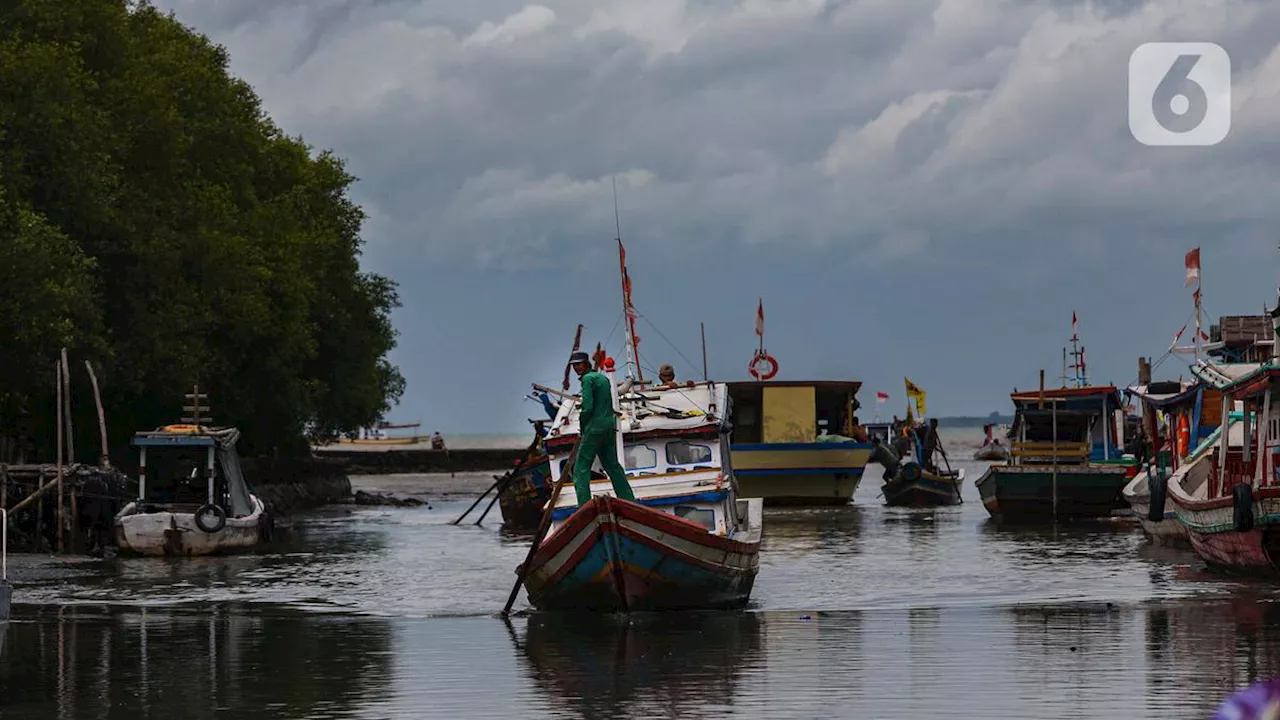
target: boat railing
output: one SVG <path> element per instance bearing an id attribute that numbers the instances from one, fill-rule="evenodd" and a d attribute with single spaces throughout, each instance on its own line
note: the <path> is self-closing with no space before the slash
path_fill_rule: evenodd
<path id="1" fill-rule="evenodd" d="M 1229 450 L 1224 462 L 1220 457 L 1220 451 L 1215 449 L 1210 459 L 1209 483 L 1208 494 L 1210 498 L 1222 497 L 1231 493 L 1234 486 L 1240 482 L 1253 483 L 1260 457 L 1255 451 L 1247 460 L 1241 450 Z M 1269 478 L 1264 476 L 1256 486 L 1263 487 L 1277 485 L 1275 477 Z M 1273 467 L 1280 467 L 1280 460 L 1273 458 Z"/>
<path id="2" fill-rule="evenodd" d="M 1031 441 L 1016 441 L 1011 444 L 1013 457 L 1023 459 L 1044 459 L 1051 462 L 1055 460 L 1082 462 L 1090 456 L 1091 448 L 1090 443 L 1073 442 Z"/>

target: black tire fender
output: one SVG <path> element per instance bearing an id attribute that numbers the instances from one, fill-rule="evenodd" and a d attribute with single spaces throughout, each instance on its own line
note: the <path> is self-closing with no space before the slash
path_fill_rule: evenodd
<path id="1" fill-rule="evenodd" d="M 206 533 L 212 534 L 218 532 L 226 526 L 227 518 L 225 511 L 219 506 L 212 504 L 205 504 L 196 510 L 194 518 L 195 523 L 200 530 Z M 212 526 L 206 524 L 205 518 L 209 514 L 214 515 L 216 519 Z"/>

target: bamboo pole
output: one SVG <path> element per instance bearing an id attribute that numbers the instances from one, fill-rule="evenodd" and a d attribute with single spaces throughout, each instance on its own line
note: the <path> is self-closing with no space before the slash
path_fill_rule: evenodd
<path id="1" fill-rule="evenodd" d="M 501 613 L 504 617 L 508 615 L 518 595 L 520 589 L 524 583 L 532 561 L 548 531 L 551 523 L 551 518 L 561 492 L 565 484 L 572 480 L 573 469 L 582 440 L 580 433 L 561 471 L 560 477 L 553 487 L 551 495 L 544 510 L 540 525 L 523 564 L 518 567 L 518 576 Z"/>
<path id="2" fill-rule="evenodd" d="M 97 378 L 91 363 L 85 359 L 85 366 L 88 372 L 91 382 L 99 425 L 101 445 L 101 456 L 100 465 L 103 470 L 110 468 L 108 448 L 108 437 L 104 411 Z"/>
<path id="3" fill-rule="evenodd" d="M 74 463 L 76 458 L 74 440 L 71 396 L 70 375 L 66 347 L 61 349 L 61 381 L 64 387 L 63 396 L 64 408 L 64 421 L 66 425 L 66 457 L 68 465 Z"/>
<path id="4" fill-rule="evenodd" d="M 43 503 L 43 497 L 46 492 L 60 482 L 61 476 L 56 474 L 55 477 L 43 485 L 39 487 L 28 496 L 13 507 L 8 509 L 8 512 L 11 516 L 39 499 Z M 42 474 L 40 478 L 42 480 L 46 477 Z M 39 517 L 43 518 L 43 512 L 41 512 Z"/>
<path id="5" fill-rule="evenodd" d="M 64 405 L 61 361 L 56 362 L 56 399 L 57 403 L 56 418 L 57 425 L 56 472 L 55 482 L 57 490 L 56 495 L 57 504 L 56 509 L 56 550 L 61 553 L 62 547 L 62 535 L 61 530 L 63 491 L 64 430 L 63 421 Z"/>

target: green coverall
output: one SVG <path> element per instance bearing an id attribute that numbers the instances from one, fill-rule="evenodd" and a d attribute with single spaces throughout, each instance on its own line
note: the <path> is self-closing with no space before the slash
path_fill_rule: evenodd
<path id="1" fill-rule="evenodd" d="M 617 423 L 612 400 L 612 390 L 608 378 L 595 370 L 581 376 L 580 434 L 581 438 L 573 470 L 573 478 L 579 507 L 591 500 L 591 467 L 598 456 L 605 472 L 611 479 L 615 496 L 634 502 L 635 498 L 623 468 L 618 462 L 616 441 Z"/>

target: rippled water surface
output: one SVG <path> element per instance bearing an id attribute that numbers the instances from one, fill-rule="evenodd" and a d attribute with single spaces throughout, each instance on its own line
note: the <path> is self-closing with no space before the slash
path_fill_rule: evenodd
<path id="1" fill-rule="evenodd" d="M 1044 529 L 1000 529 L 989 521 L 972 485 L 983 466 L 966 463 L 965 505 L 931 512 L 882 508 L 872 471 L 848 508 L 767 511 L 762 565 L 750 608 L 744 612 L 613 617 L 529 613 L 522 597 L 509 624 L 497 618 L 528 540 L 502 534 L 495 511 L 486 527 L 448 525 L 470 502 L 434 500 L 431 507 L 331 509 L 298 518 L 288 538 L 262 554 L 229 558 L 82 560 L 11 557 L 17 606 L 0 654 L 0 718 L 160 718 L 673 717 L 1060 718 L 1207 718 L 1228 692 L 1257 678 L 1280 674 L 1280 598 L 1274 584 L 1230 579 L 1206 572 L 1192 554 L 1149 547 L 1131 521 Z"/>

